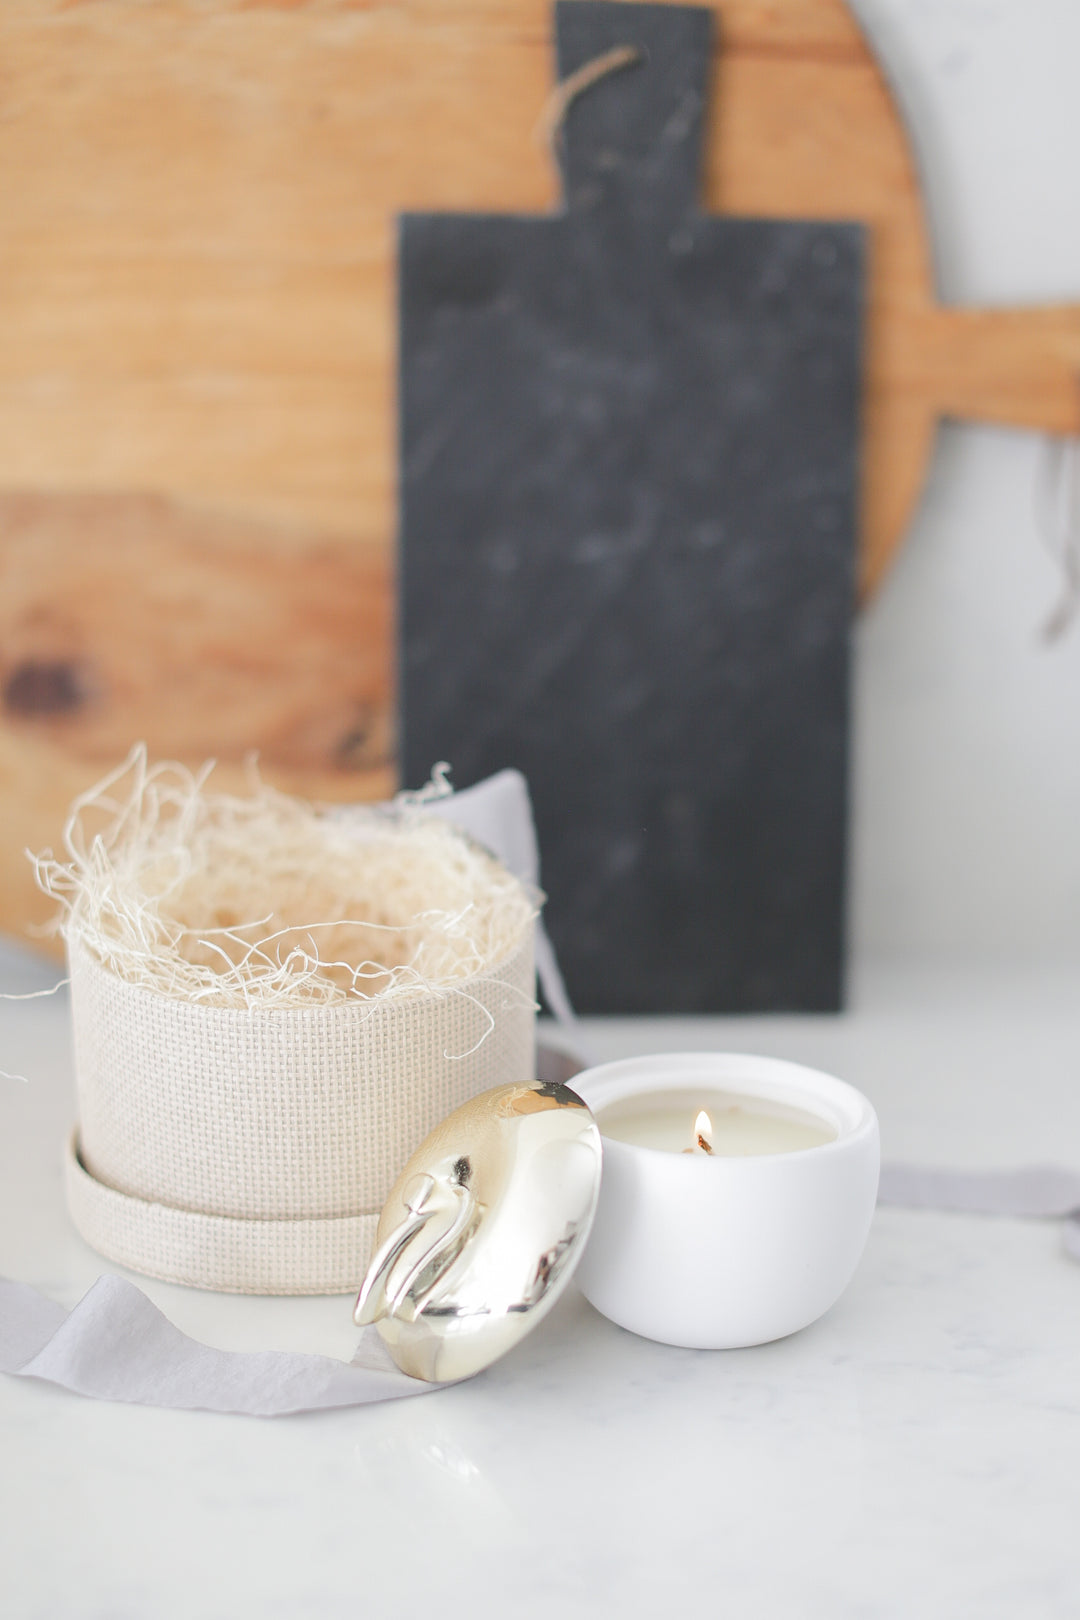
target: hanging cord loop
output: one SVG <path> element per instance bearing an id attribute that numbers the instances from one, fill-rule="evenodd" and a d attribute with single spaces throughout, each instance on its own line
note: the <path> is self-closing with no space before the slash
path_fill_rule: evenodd
<path id="1" fill-rule="evenodd" d="M 558 162 L 563 147 L 563 127 L 568 110 L 575 99 L 604 77 L 646 60 L 646 53 L 641 47 L 623 43 L 593 58 L 557 83 L 546 103 L 536 126 L 536 139 L 546 147 L 554 161 Z"/>

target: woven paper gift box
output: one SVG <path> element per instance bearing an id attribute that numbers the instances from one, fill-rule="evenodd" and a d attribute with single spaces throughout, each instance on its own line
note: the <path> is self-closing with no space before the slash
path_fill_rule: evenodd
<path id="1" fill-rule="evenodd" d="M 99 791 L 77 806 L 68 828 L 68 860 L 38 863 L 44 885 L 63 900 L 71 977 L 79 1122 L 66 1154 L 68 1206 L 83 1238 L 112 1260 L 166 1280 L 232 1292 L 298 1294 L 352 1291 L 366 1269 L 380 1209 L 400 1166 L 437 1122 L 462 1102 L 498 1082 L 532 1079 L 534 1062 L 533 935 L 536 899 L 489 855 L 417 805 L 328 815 L 261 789 L 249 800 L 211 796 L 176 766 L 148 770 L 139 754 L 129 761 L 126 799 Z M 94 812 L 106 818 L 103 833 L 88 828 Z"/>

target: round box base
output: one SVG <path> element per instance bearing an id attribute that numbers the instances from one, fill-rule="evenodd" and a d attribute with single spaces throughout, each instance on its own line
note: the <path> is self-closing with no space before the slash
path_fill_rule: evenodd
<path id="1" fill-rule="evenodd" d="M 256 1220 L 200 1213 L 138 1198 L 111 1188 L 91 1175 L 80 1160 L 77 1132 L 69 1139 L 65 1155 L 65 1181 L 68 1207 L 74 1224 L 85 1241 L 106 1258 L 142 1274 L 175 1283 L 227 1293 L 298 1296 L 354 1293 L 369 1264 L 379 1213 L 324 1219 Z"/>

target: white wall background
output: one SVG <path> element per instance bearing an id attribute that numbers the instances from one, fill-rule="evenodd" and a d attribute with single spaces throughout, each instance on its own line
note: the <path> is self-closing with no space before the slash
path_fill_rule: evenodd
<path id="1" fill-rule="evenodd" d="M 856 960 L 900 954 L 1049 958 L 1080 955 L 1080 620 L 1063 640 L 1047 647 L 1038 632 L 1059 597 L 1060 578 L 1035 521 L 1035 491 L 1044 442 L 1033 435 L 963 426 L 945 428 L 923 506 L 883 590 L 864 614 L 857 633 L 852 932 Z M 853 7 L 895 87 L 922 171 L 943 302 L 1009 305 L 1080 299 L 1080 0 L 853 0 Z"/>

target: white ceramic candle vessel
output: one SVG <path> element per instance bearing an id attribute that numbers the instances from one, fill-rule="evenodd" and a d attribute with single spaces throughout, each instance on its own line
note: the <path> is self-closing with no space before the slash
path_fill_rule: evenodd
<path id="1" fill-rule="evenodd" d="M 876 1199 L 879 1168 L 879 1129 L 874 1109 L 862 1094 L 837 1078 L 789 1062 L 746 1055 L 705 1053 L 636 1058 L 583 1071 L 571 1083 L 596 1116 L 603 1140 L 602 1184 L 595 1223 L 576 1277 L 589 1302 L 615 1323 L 651 1339 L 689 1348 L 734 1348 L 762 1343 L 796 1332 L 826 1312 L 847 1286 L 862 1255 Z M 711 1138 L 700 1144 L 694 1134 L 698 1109 L 713 1121 Z"/>

